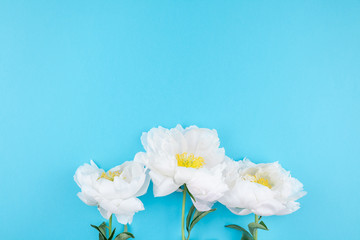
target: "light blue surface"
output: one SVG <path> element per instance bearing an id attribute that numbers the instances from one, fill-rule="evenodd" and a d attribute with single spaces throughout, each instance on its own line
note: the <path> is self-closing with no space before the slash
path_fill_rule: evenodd
<path id="1" fill-rule="evenodd" d="M 77 239 L 96 240 L 98 235 L 88 224 L 100 224 L 102 219 L 96 208 L 85 205 L 75 196 L 79 190 L 72 178 L 78 166 L 92 159 L 106 169 L 130 159 L 141 149 L 140 134 L 155 126 L 174 127 L 177 123 L 217 129 L 223 146 L 230 157 L 238 159 L 246 156 L 255 162 L 279 162 L 304 184 L 309 195 L 300 200 L 302 208 L 292 215 L 264 218 L 271 231 L 259 233 L 259 240 L 299 239 L 354 239 L 360 235 L 360 228 L 356 226 L 359 210 L 360 126 L 360 1 L 270 1 L 266 0 L 202 1 L 177 0 L 165 1 L 146 0 L 86 1 L 6 1 L 0 0 L 0 159 L 1 163 L 0 186 L 0 219 L 1 239 Z M 142 199 L 147 210 L 136 215 L 130 229 L 138 239 L 180 239 L 181 194 L 177 193 L 163 198 L 153 198 L 151 189 Z M 194 240 L 241 239 L 236 230 L 224 229 L 224 224 L 235 223 L 243 226 L 253 220 L 252 216 L 240 217 L 233 215 L 218 203 L 218 210 L 199 223 L 192 234 Z"/>

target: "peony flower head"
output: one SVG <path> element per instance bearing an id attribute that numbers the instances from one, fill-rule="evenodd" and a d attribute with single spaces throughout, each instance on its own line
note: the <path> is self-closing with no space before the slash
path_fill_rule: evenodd
<path id="1" fill-rule="evenodd" d="M 206 211 L 210 209 L 214 202 L 218 200 L 224 193 L 228 189 L 223 180 L 222 172 L 225 167 L 224 161 L 225 157 L 225 153 L 224 149 L 219 147 L 220 143 L 216 130 L 212 130 L 193 126 L 184 129 L 179 124 L 175 128 L 167 129 L 160 127 L 151 129 L 150 131 L 142 135 L 141 140 L 146 152 L 137 153 L 135 159 L 143 162 L 150 170 L 149 174 L 152 178 L 155 196 L 165 196 L 179 189 L 179 187 L 185 184 L 195 199 L 194 204 L 199 211 Z"/>
<path id="2" fill-rule="evenodd" d="M 77 196 L 86 204 L 92 206 L 98 206 L 98 209 L 104 218 L 109 219 L 111 214 L 115 214 L 118 221 L 123 224 L 131 223 L 135 213 L 144 209 L 143 203 L 136 197 L 146 194 L 150 179 L 146 173 L 146 169 L 142 163 L 131 161 L 126 162 L 121 165 L 117 166 L 106 172 L 102 169 L 99 169 L 95 163 L 91 160 L 90 164 L 84 164 L 78 168 L 74 176 L 75 181 L 81 189 Z"/>
<path id="3" fill-rule="evenodd" d="M 303 185 L 296 179 L 290 176 L 290 172 L 284 170 L 278 162 L 265 164 L 255 164 L 246 159 L 245 160 L 237 162 L 230 160 L 226 162 L 227 166 L 224 172 L 225 180 L 229 188 L 229 190 L 219 201 L 227 207 L 232 212 L 238 215 L 244 215 L 252 213 L 262 216 L 279 215 L 284 215 L 292 213 L 300 208 L 300 204 L 296 200 L 302 197 L 307 193 L 303 191 Z"/>

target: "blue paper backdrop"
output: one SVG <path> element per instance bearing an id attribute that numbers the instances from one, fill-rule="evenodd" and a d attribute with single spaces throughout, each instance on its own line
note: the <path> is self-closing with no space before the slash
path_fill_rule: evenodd
<path id="1" fill-rule="evenodd" d="M 267 0 L 205 1 L 174 0 L 168 1 L 145 0 L 87 1 L 30 1 L 0 0 L 0 159 L 1 163 L 0 186 L 0 219 L 1 239 L 79 239 L 96 240 L 98 235 L 88 224 L 100 224 L 102 219 L 96 208 L 85 205 L 75 196 L 79 190 L 72 178 L 78 166 L 93 159 L 105 170 L 132 158 L 141 149 L 140 134 L 155 126 L 174 127 L 177 123 L 217 129 L 223 146 L 230 157 L 237 159 L 247 157 L 256 162 L 269 162 L 278 161 L 305 185 L 308 195 L 300 200 L 302 208 L 292 215 L 268 217 L 264 219 L 271 231 L 259 233 L 261 239 L 273 240 L 284 239 L 355 239 L 360 233 L 357 221 L 359 211 L 360 107 L 360 1 L 271 1 Z M 138 239 L 180 239 L 180 218 L 181 194 L 177 193 L 161 198 L 154 198 L 150 189 L 148 194 L 142 197 L 146 210 L 135 215 L 134 222 L 130 228 Z M 224 228 L 224 224 L 235 223 L 245 226 L 254 216 L 241 217 L 233 215 L 224 207 L 216 204 L 217 211 L 198 224 L 192 235 L 194 240 L 240 239 L 240 234 L 233 230 Z"/>

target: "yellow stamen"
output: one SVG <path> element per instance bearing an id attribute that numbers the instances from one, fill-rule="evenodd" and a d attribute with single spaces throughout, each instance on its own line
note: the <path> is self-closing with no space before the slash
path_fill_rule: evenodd
<path id="1" fill-rule="evenodd" d="M 114 181 L 114 177 L 119 176 L 121 175 L 121 171 L 117 171 L 111 172 L 113 171 L 108 171 L 108 173 L 103 172 L 99 178 L 96 180 L 100 180 L 98 179 L 102 178 L 106 179 L 110 181 Z"/>
<path id="2" fill-rule="evenodd" d="M 194 154 L 190 153 L 188 157 L 188 154 L 185 152 L 181 154 L 176 154 L 176 158 L 177 160 L 178 166 L 183 167 L 189 168 L 193 168 L 197 169 L 202 167 L 205 163 L 204 164 L 204 159 L 201 157 L 194 157 Z"/>
<path id="3" fill-rule="evenodd" d="M 272 187 L 269 182 L 268 179 L 262 178 L 263 177 L 259 178 L 255 176 L 251 176 L 253 177 L 253 180 L 250 181 L 253 182 L 260 184 L 269 188 L 270 190 Z"/>

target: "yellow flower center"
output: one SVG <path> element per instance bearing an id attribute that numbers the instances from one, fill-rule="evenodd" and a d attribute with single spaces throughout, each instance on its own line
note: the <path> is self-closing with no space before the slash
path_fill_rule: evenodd
<path id="1" fill-rule="evenodd" d="M 252 176 L 252 178 L 251 182 L 254 182 L 260 184 L 269 188 L 270 190 L 272 187 L 269 183 L 268 179 L 263 178 L 259 178 L 255 176 Z"/>
<path id="2" fill-rule="evenodd" d="M 121 171 L 117 171 L 111 172 L 113 171 L 108 171 L 108 173 L 103 172 L 99 178 L 98 177 L 98 181 L 101 177 L 102 178 L 106 179 L 110 181 L 114 181 L 114 177 L 119 176 L 121 175 Z"/>
<path id="3" fill-rule="evenodd" d="M 199 169 L 200 168 L 205 164 L 204 161 L 205 160 L 201 157 L 195 157 L 192 153 L 188 155 L 185 151 L 184 153 L 180 154 L 176 154 L 176 158 L 177 160 L 178 166 L 182 167 Z"/>

